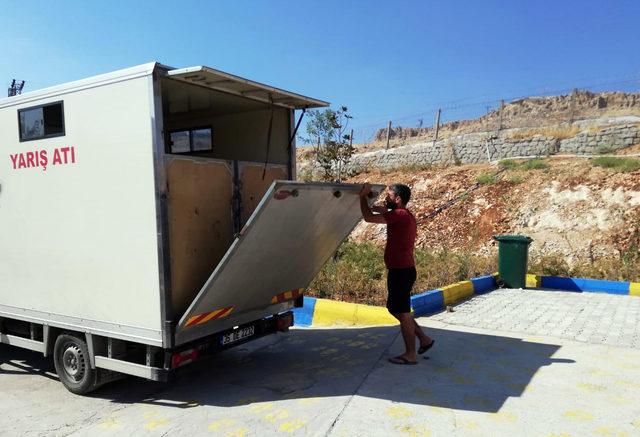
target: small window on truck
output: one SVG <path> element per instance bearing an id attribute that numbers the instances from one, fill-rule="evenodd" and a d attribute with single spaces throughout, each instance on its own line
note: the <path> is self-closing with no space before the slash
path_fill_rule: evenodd
<path id="1" fill-rule="evenodd" d="M 65 135 L 64 110 L 63 101 L 18 110 L 19 131 L 20 141 L 28 141 Z"/>
<path id="2" fill-rule="evenodd" d="M 209 126 L 208 128 L 199 128 L 195 129 L 174 131 L 169 134 L 169 140 L 170 152 L 175 154 L 206 151 L 212 150 L 212 130 Z"/>

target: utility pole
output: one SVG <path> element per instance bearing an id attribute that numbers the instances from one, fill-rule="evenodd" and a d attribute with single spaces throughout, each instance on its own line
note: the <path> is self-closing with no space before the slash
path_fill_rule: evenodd
<path id="1" fill-rule="evenodd" d="M 435 130 L 435 135 L 433 143 L 434 147 L 438 138 L 440 121 L 441 113 L 441 109 L 440 107 L 437 111 L 436 117 Z"/>
<path id="2" fill-rule="evenodd" d="M 570 112 L 569 122 L 571 125 L 574 121 L 575 113 L 575 101 L 574 101 L 577 96 L 578 90 L 577 88 L 574 88 L 571 93 L 569 97 L 569 109 L 570 107 L 569 114 Z"/>
<path id="3" fill-rule="evenodd" d="M 351 149 L 353 143 L 353 139 L 354 131 L 355 130 L 351 129 L 350 136 L 350 142 L 349 144 Z"/>
<path id="4" fill-rule="evenodd" d="M 389 148 L 390 136 L 391 125 L 392 123 L 390 120 L 388 123 L 387 133 L 386 142 L 386 149 L 388 149 Z"/>
<path id="5" fill-rule="evenodd" d="M 18 82 L 16 79 L 13 79 L 9 88 L 8 89 L 8 97 L 10 97 L 21 94 L 23 87 L 24 89 L 25 81 L 23 80 Z"/>
<path id="6" fill-rule="evenodd" d="M 498 130 L 499 133 L 502 128 L 503 124 L 503 115 L 504 103 L 504 99 L 501 99 L 499 114 L 499 119 Z"/>

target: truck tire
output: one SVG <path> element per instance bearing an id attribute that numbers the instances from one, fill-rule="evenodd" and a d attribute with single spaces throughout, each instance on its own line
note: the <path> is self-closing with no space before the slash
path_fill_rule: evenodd
<path id="1" fill-rule="evenodd" d="M 61 334 L 56 340 L 53 353 L 54 365 L 58 376 L 63 385 L 72 393 L 82 395 L 90 392 L 97 388 L 98 373 L 96 369 L 92 369 L 90 364 L 88 347 L 85 341 L 75 335 L 65 334 Z"/>

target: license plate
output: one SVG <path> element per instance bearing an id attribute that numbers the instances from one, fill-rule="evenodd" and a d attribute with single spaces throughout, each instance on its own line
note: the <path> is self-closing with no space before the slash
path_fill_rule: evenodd
<path id="1" fill-rule="evenodd" d="M 255 333 L 255 326 L 250 326 L 225 334 L 222 337 L 221 344 L 224 345 L 230 344 L 251 336 Z"/>

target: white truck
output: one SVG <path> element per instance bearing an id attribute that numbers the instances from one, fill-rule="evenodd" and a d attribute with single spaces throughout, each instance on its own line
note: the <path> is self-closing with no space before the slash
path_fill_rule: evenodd
<path id="1" fill-rule="evenodd" d="M 0 351 L 9 356 L 14 345 L 52 356 L 60 381 L 73 393 L 84 394 L 123 374 L 166 381 L 177 368 L 206 355 L 273 332 L 286 331 L 293 322 L 291 308 L 302 305 L 302 292 L 360 219 L 357 185 L 296 182 L 295 150 L 295 110 L 327 106 L 326 102 L 309 98 L 206 67 L 175 69 L 155 62 L 0 100 L 0 344 Z"/>

